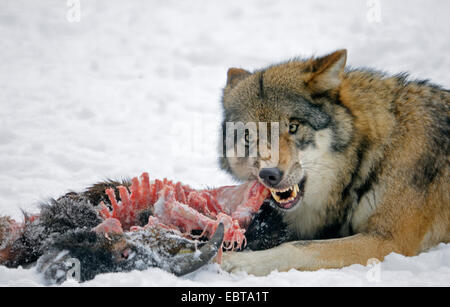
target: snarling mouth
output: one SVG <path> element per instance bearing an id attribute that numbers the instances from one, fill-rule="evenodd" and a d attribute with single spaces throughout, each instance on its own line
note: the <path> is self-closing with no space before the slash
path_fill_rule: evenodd
<path id="1" fill-rule="evenodd" d="M 279 190 L 270 188 L 271 195 L 273 200 L 276 204 L 279 207 L 286 210 L 290 209 L 300 202 L 303 197 L 306 179 L 305 176 L 300 182 L 300 183 L 286 189 Z"/>

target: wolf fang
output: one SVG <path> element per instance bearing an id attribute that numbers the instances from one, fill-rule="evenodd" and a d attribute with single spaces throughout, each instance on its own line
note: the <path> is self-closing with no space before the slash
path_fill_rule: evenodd
<path id="1" fill-rule="evenodd" d="M 215 294 L 211 294 L 201 293 L 197 294 L 195 293 L 191 293 L 191 291 L 187 291 L 189 292 L 187 293 L 182 294 L 182 296 L 181 301 L 186 302 L 209 302 L 209 304 L 212 304 L 213 303 L 215 298 Z"/>

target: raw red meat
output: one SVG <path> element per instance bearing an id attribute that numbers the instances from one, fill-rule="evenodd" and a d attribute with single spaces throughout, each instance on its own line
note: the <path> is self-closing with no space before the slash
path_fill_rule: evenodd
<path id="1" fill-rule="evenodd" d="M 212 237 L 219 223 L 223 223 L 225 228 L 224 249 L 233 249 L 245 246 L 245 229 L 249 224 L 253 215 L 257 212 L 270 192 L 263 185 L 256 181 L 249 182 L 238 186 L 226 186 L 215 189 L 195 190 L 186 185 L 179 183 L 175 184 L 167 179 L 150 182 L 148 173 L 143 173 L 140 178 L 133 178 L 129 193 L 127 188 L 122 186 L 118 188 L 121 201 L 117 202 L 113 188 L 105 191 L 110 201 L 112 211 L 102 202 L 100 212 L 104 219 L 117 219 L 125 231 L 130 230 L 139 230 L 138 219 L 139 213 L 150 208 L 154 214 L 149 218 L 148 226 L 158 226 L 178 230 L 186 236 L 194 237 L 191 232 L 195 230 L 203 231 L 201 236 Z M 109 225 L 117 225 L 112 222 L 108 222 Z M 111 226 L 106 225 L 106 229 Z"/>

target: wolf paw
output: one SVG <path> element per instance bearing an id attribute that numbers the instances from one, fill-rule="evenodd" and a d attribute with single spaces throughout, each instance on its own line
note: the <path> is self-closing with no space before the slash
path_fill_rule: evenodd
<path id="1" fill-rule="evenodd" d="M 267 265 L 263 252 L 230 252 L 223 255 L 221 267 L 224 270 L 231 273 L 241 272 L 245 272 L 248 274 L 258 276 L 263 276 L 267 275 L 274 269 Z"/>

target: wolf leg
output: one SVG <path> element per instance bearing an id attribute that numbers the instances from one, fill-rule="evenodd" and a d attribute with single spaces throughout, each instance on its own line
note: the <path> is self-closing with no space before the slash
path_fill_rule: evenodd
<path id="1" fill-rule="evenodd" d="M 378 236 L 363 234 L 359 234 L 352 236 L 339 239 L 322 240 L 314 241 L 298 241 L 286 243 L 274 248 L 266 250 L 253 252 L 226 253 L 223 258 L 222 268 L 230 272 L 243 271 L 258 276 L 268 275 L 272 270 L 285 271 L 292 269 L 308 271 L 331 268 L 340 268 L 354 264 L 358 264 L 367 265 L 368 259 L 375 258 L 381 261 L 386 255 L 395 250 L 393 243 Z"/>

